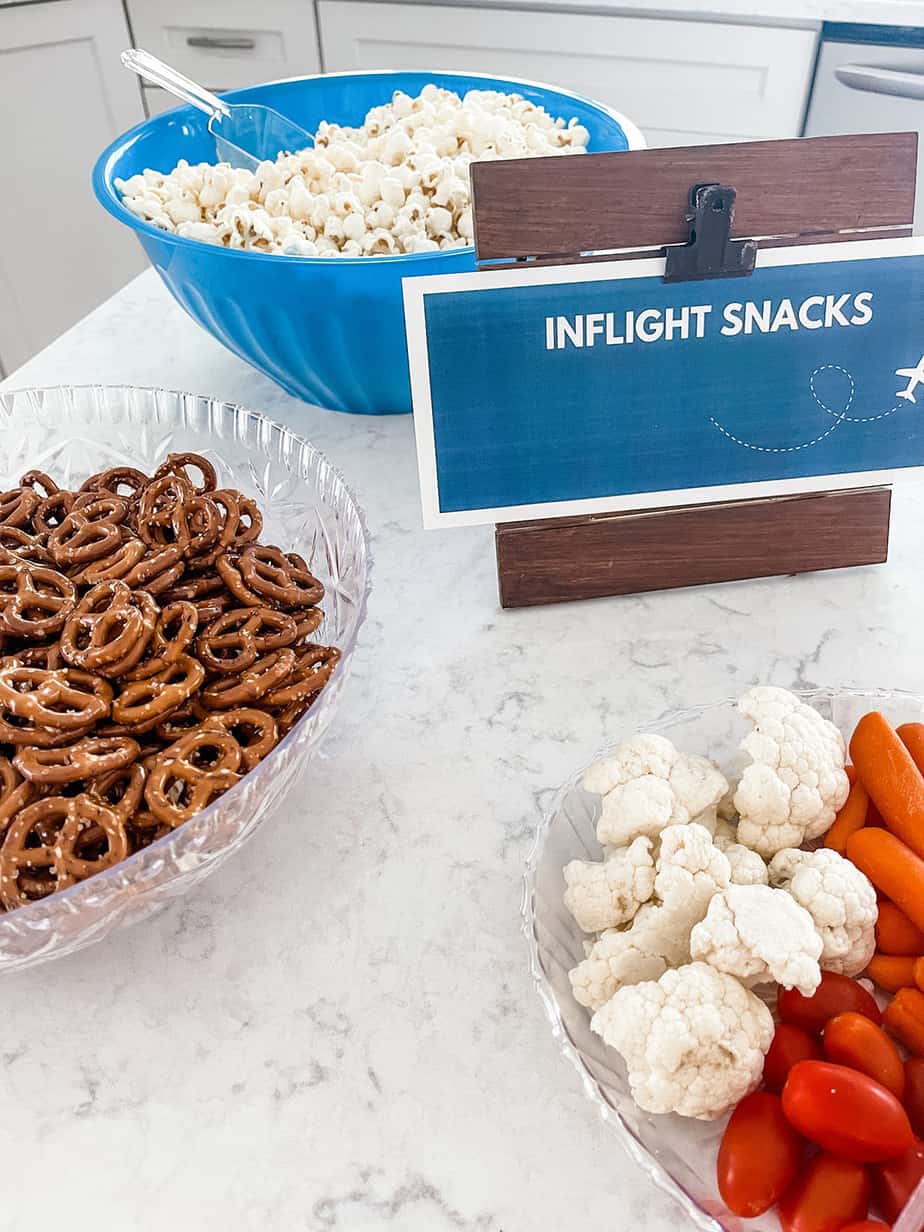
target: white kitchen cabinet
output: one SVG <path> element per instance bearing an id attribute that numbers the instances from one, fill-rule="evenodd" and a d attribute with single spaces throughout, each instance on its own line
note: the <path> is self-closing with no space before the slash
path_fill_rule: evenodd
<path id="1" fill-rule="evenodd" d="M 8 373 L 142 270 L 146 262 L 136 241 L 102 210 L 93 194 L 89 177 L 96 157 L 114 137 L 144 117 L 138 81 L 120 66 L 119 54 L 131 41 L 120 0 L 49 0 L 43 3 L 0 7 L 0 132 L 3 138 L 0 211 L 0 362 Z"/>
<path id="2" fill-rule="evenodd" d="M 812 73 L 817 37 L 816 30 L 663 18 L 456 7 L 413 3 L 382 3 L 365 0 L 319 0 L 318 9 L 323 63 L 327 71 L 376 68 L 453 70 L 515 76 L 559 85 L 610 104 L 638 123 L 651 145 L 661 146 L 799 136 Z"/>
<path id="3" fill-rule="evenodd" d="M 221 91 L 286 77 L 312 74 L 320 71 L 317 31 L 312 0 L 225 0 L 128 0 L 128 10 L 136 46 L 144 48 L 210 89 Z M 156 101 L 152 110 L 163 110 L 162 106 Z"/>

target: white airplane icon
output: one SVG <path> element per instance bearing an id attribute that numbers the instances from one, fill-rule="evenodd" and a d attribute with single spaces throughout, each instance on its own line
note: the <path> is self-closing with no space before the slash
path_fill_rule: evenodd
<path id="1" fill-rule="evenodd" d="M 924 354 L 915 368 L 905 368 L 897 370 L 895 374 L 908 380 L 907 386 L 904 390 L 898 391 L 897 396 L 911 402 L 916 403 L 914 392 L 918 385 L 924 383 Z"/>

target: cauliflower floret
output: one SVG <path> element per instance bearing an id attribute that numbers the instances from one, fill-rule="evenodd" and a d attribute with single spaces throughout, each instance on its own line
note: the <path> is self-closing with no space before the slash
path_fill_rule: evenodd
<path id="1" fill-rule="evenodd" d="M 670 967 L 680 966 L 690 960 L 689 940 L 692 927 L 705 916 L 711 898 L 730 883 L 730 867 L 727 858 L 715 847 L 707 830 L 697 824 L 667 826 L 662 835 L 654 888 L 657 901 L 646 904 L 639 909 L 630 928 L 606 930 L 591 948 L 585 960 L 570 972 L 573 993 L 579 1003 L 593 1009 L 599 1008 L 623 985 L 657 978 Z"/>
<path id="2" fill-rule="evenodd" d="M 768 885 L 768 872 L 767 865 L 758 853 L 738 843 L 729 843 L 718 839 L 716 844 L 729 861 L 731 872 L 731 884 L 740 886 L 761 885 Z"/>
<path id="3" fill-rule="evenodd" d="M 732 823 L 732 819 L 736 819 L 734 812 L 727 807 L 729 797 L 727 796 L 716 808 L 715 816 L 709 824 L 709 812 L 698 819 L 699 824 L 706 825 L 712 834 L 714 843 L 727 857 L 731 866 L 731 883 L 741 885 L 768 884 L 767 866 L 760 855 L 738 842 L 737 829 Z"/>
<path id="4" fill-rule="evenodd" d="M 597 836 L 600 842 L 618 847 L 626 845 L 639 836 L 655 838 L 665 826 L 691 822 L 717 804 L 729 787 L 725 778 L 708 759 L 679 752 L 670 741 L 658 734 L 636 735 L 618 747 L 614 753 L 595 762 L 584 775 L 584 789 L 603 796 L 602 812 L 597 824 Z"/>
<path id="5" fill-rule="evenodd" d="M 760 885 L 734 885 L 713 897 L 704 919 L 693 928 L 690 939 L 691 956 L 741 980 L 747 987 L 774 980 L 787 988 L 795 988 L 809 997 L 821 982 L 819 959 L 822 952 L 822 943 L 810 914 L 785 892 Z"/>
<path id="6" fill-rule="evenodd" d="M 699 961 L 665 973 L 655 982 L 645 982 L 619 990 L 591 1019 L 591 1028 L 625 1057 L 632 1096 L 642 1110 L 659 1114 L 673 1113 L 705 1120 L 717 1118 L 757 1087 L 774 1029 L 771 1013 L 758 997 L 744 988 L 735 978 Z"/>
<path id="7" fill-rule="evenodd" d="M 850 862 L 833 850 L 821 849 L 811 852 L 785 848 L 776 854 L 770 865 L 770 879 L 773 885 L 786 890 L 812 917 L 823 944 L 821 968 L 849 976 L 855 976 L 865 969 L 875 950 L 875 928 L 878 910 L 875 890 L 864 874 Z"/>
<path id="8" fill-rule="evenodd" d="M 768 859 L 784 847 L 797 847 L 807 840 L 821 836 L 829 828 L 848 794 L 849 784 L 844 770 L 845 748 L 843 737 L 835 726 L 788 691 L 773 687 L 753 687 L 739 702 L 739 711 L 755 723 L 755 729 L 742 742 L 742 748 L 753 759 L 744 772 L 733 797 L 739 815 L 738 840 Z"/>
<path id="9" fill-rule="evenodd" d="M 768 872 L 766 864 L 760 855 L 737 841 L 737 832 L 728 822 L 719 820 L 713 838 L 714 844 L 725 854 L 731 867 L 731 883 L 741 885 L 768 885 Z"/>
<path id="10" fill-rule="evenodd" d="M 654 890 L 655 868 L 651 839 L 639 837 L 629 847 L 617 850 L 602 862 L 571 861 L 563 870 L 566 887 L 564 903 L 584 932 L 596 933 L 627 923 L 636 915 L 638 908 L 650 898 Z"/>

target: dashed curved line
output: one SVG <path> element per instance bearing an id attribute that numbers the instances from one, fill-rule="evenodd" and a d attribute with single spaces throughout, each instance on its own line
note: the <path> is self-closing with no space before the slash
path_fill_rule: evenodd
<path id="1" fill-rule="evenodd" d="M 822 410 L 836 421 L 830 427 L 814 439 L 794 446 L 780 447 L 766 447 L 742 440 L 727 429 L 711 415 L 710 422 L 723 435 L 741 447 L 752 451 L 776 454 L 792 453 L 801 451 L 816 445 L 828 437 L 843 423 L 852 423 L 859 424 L 876 422 L 890 416 L 902 408 L 898 403 L 889 410 L 873 416 L 861 417 L 853 417 L 846 414 L 853 402 L 855 391 L 855 383 L 850 372 L 841 366 L 832 364 L 819 366 L 811 374 L 809 384 L 812 397 Z M 815 390 L 815 379 L 818 374 L 828 370 L 838 371 L 846 376 L 850 384 L 850 392 L 842 411 L 835 411 L 827 405 Z"/>
<path id="2" fill-rule="evenodd" d="M 855 417 L 847 415 L 855 394 L 855 384 L 850 372 L 839 365 L 822 365 L 814 370 L 810 378 L 810 390 L 814 399 L 824 412 L 841 421 L 858 424 L 876 422 L 892 415 L 902 408 L 898 404 L 889 410 L 872 416 L 860 417 Z M 850 383 L 850 394 L 842 412 L 833 411 L 815 391 L 815 377 L 820 373 L 827 370 L 832 370 L 840 372 L 845 375 Z"/>
<path id="3" fill-rule="evenodd" d="M 801 451 L 817 444 L 832 434 L 843 421 L 839 419 L 823 433 L 814 439 L 795 446 L 781 447 L 766 447 L 747 442 L 735 436 L 719 423 L 715 418 L 710 416 L 710 421 L 717 430 L 735 443 L 742 447 L 753 451 L 777 454 Z"/>

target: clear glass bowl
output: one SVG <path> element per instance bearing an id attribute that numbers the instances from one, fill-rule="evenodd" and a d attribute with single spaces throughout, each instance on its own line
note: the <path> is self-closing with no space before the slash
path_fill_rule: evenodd
<path id="1" fill-rule="evenodd" d="M 48 898 L 0 916 L 0 971 L 17 969 L 86 947 L 122 925 L 142 920 L 201 881 L 270 818 L 293 787 L 328 726 L 347 679 L 357 636 L 365 616 L 371 563 L 363 515 L 339 473 L 320 452 L 290 430 L 248 409 L 196 395 L 147 388 L 86 386 L 0 392 L 0 491 L 16 485 L 21 474 L 32 468 L 46 470 L 60 485 L 75 486 L 91 472 L 114 465 L 131 465 L 150 471 L 171 451 L 198 451 L 214 462 L 221 486 L 232 486 L 257 499 L 264 515 L 263 540 L 301 553 L 325 586 L 324 619 L 315 639 L 340 647 L 343 656 L 330 682 L 309 711 L 261 764 L 229 791 L 180 828 L 111 869 Z"/>
<path id="2" fill-rule="evenodd" d="M 712 1123 L 642 1112 L 629 1095 L 623 1058 L 590 1030 L 590 1013 L 573 999 L 567 972 L 584 958 L 583 935 L 564 906 L 562 867 L 572 859 L 601 859 L 601 849 L 595 834 L 601 799 L 581 787 L 585 767 L 561 788 L 539 828 L 525 874 L 523 913 L 533 979 L 560 1049 L 580 1074 L 585 1092 L 632 1157 L 643 1167 L 654 1184 L 677 1199 L 694 1226 L 705 1232 L 780 1232 L 775 1213 L 744 1223 L 725 1208 L 715 1185 L 715 1159 L 725 1119 Z M 641 724 L 632 731 L 653 731 L 668 737 L 682 750 L 711 757 L 731 780 L 739 775 L 745 760 L 738 746 L 750 726 L 730 701 L 672 712 L 649 724 Z M 898 692 L 821 689 L 799 692 L 801 697 L 834 722 L 848 739 L 859 716 L 878 708 L 895 724 L 924 719 L 924 698 Z M 919 1227 L 913 1217 L 907 1225 L 908 1232 Z M 901 1221 L 913 1214 L 909 1202 Z M 915 1198 L 924 1208 L 924 1190 Z"/>

